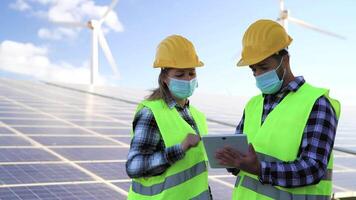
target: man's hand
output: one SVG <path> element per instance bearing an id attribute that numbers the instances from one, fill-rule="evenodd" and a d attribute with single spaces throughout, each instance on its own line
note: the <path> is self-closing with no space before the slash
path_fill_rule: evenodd
<path id="1" fill-rule="evenodd" d="M 260 176 L 260 163 L 258 160 L 257 155 L 252 145 L 250 143 L 248 152 L 244 154 L 231 148 L 232 147 L 227 146 L 222 149 L 220 149 L 217 151 L 215 156 L 218 160 L 220 165 L 225 165 L 237 168 L 252 174 Z"/>
<path id="2" fill-rule="evenodd" d="M 185 152 L 191 148 L 192 147 L 193 147 L 197 146 L 199 142 L 201 139 L 199 135 L 195 134 L 189 133 L 186 137 L 184 141 L 181 144 L 183 151 Z"/>

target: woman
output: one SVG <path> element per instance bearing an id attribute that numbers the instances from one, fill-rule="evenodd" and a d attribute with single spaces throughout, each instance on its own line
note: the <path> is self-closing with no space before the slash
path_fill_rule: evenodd
<path id="1" fill-rule="evenodd" d="M 203 63 L 199 60 L 192 43 L 184 37 L 176 35 L 172 35 L 163 40 L 158 46 L 154 66 L 161 69 L 158 81 L 160 86 L 153 91 L 151 95 L 138 106 L 133 123 L 133 135 L 126 165 L 126 170 L 129 177 L 133 178 L 131 187 L 129 192 L 128 199 L 162 199 L 166 200 L 187 199 L 211 199 L 211 195 L 208 184 L 208 177 L 205 151 L 199 137 L 207 133 L 207 129 L 205 116 L 195 108 L 189 104 L 188 97 L 192 95 L 197 85 L 196 73 L 195 68 L 203 66 Z"/>

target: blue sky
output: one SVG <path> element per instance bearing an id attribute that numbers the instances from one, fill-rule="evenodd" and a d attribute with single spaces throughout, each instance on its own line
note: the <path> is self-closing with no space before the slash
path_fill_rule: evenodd
<path id="1" fill-rule="evenodd" d="M 111 83 L 124 87 L 150 89 L 155 87 L 159 70 L 152 68 L 156 45 L 169 34 L 181 34 L 193 42 L 201 60 L 205 63 L 205 67 L 198 69 L 199 87 L 197 91 L 203 93 L 213 93 L 242 96 L 250 96 L 258 93 L 251 71 L 247 68 L 234 67 L 240 55 L 242 36 L 248 25 L 260 18 L 277 19 L 279 10 L 279 0 L 225 0 L 221 1 L 213 0 L 120 0 L 111 16 L 111 26 L 105 26 L 106 36 L 121 73 L 121 80 L 113 80 L 111 70 L 101 51 L 99 59 L 100 74 Z M 70 81 L 76 80 L 83 81 L 89 76 L 87 69 L 89 63 L 91 34 L 89 30 L 70 30 L 59 27 L 48 22 L 48 17 L 58 4 L 50 0 L 2 0 L 0 4 L 0 46 L 0 73 L 1 77 L 63 80 L 63 77 Z M 317 86 L 330 88 L 332 95 L 346 104 L 355 105 L 356 91 L 356 68 L 356 16 L 355 12 L 356 0 L 286 0 L 285 5 L 293 17 L 301 19 L 319 27 L 346 36 L 345 41 L 318 33 L 290 23 L 288 31 L 294 40 L 290 48 L 292 72 L 296 75 L 303 75 L 307 81 Z M 74 8 L 68 12 L 83 22 L 99 16 L 111 0 L 59 0 L 63 5 L 77 2 L 78 6 L 86 5 L 85 9 Z"/>

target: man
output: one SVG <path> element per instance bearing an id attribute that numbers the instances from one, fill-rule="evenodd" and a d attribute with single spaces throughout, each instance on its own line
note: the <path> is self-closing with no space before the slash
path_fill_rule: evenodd
<path id="1" fill-rule="evenodd" d="M 312 86 L 306 82 L 302 76 L 295 77 L 290 69 L 288 47 L 291 43 L 292 39 L 281 25 L 271 20 L 258 20 L 250 26 L 244 34 L 242 56 L 237 65 L 250 67 L 256 80 L 256 84 L 262 93 L 250 99 L 245 108 L 243 117 L 236 130 L 237 134 L 246 134 L 250 144 L 248 152 L 244 154 L 227 147 L 218 151 L 215 155 L 221 164 L 235 167 L 237 169 L 230 169 L 237 177 L 232 199 L 330 199 L 332 192 L 331 176 L 333 164 L 333 157 L 332 152 L 340 109 L 339 102 L 329 97 L 328 90 Z"/>

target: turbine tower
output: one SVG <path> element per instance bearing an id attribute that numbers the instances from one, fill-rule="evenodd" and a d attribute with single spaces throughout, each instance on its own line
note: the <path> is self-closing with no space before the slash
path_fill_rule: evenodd
<path id="1" fill-rule="evenodd" d="M 90 73 L 90 85 L 95 85 L 96 84 L 99 72 L 99 65 L 98 54 L 99 44 L 103 51 L 105 56 L 111 67 L 115 77 L 117 80 L 120 76 L 118 68 L 113 56 L 106 39 L 102 30 L 101 26 L 107 17 L 110 12 L 111 12 L 118 2 L 118 0 L 113 0 L 105 12 L 100 19 L 94 19 L 90 20 L 86 23 L 80 22 L 53 21 L 53 20 L 50 21 L 56 24 L 63 26 L 68 26 L 76 28 L 87 28 L 92 31 L 92 39 L 91 44 L 92 48 L 91 51 L 91 55 L 90 62 L 91 60 Z"/>
<path id="2" fill-rule="evenodd" d="M 279 4 L 280 8 L 279 18 L 277 18 L 277 20 L 287 31 L 288 33 L 288 22 L 294 23 L 301 26 L 318 32 L 334 37 L 341 39 L 346 39 L 345 37 L 340 35 L 317 27 L 304 21 L 290 16 L 290 11 L 286 9 L 285 8 L 284 4 L 284 0 L 279 0 Z"/>

